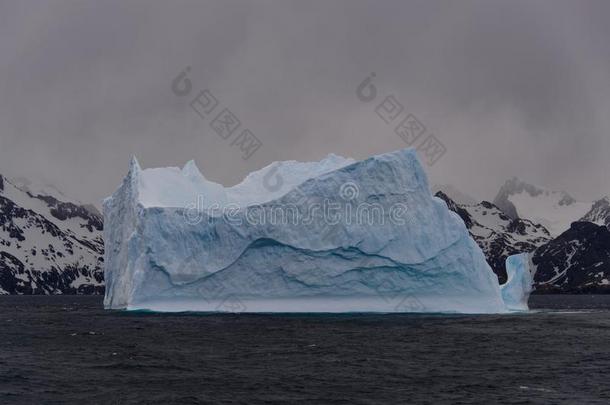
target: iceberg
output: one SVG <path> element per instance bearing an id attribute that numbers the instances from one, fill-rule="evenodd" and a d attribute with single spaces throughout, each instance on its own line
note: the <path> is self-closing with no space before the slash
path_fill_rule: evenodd
<path id="1" fill-rule="evenodd" d="M 113 195 L 104 200 L 105 277 L 106 281 L 105 309 L 168 311 L 283 312 L 418 312 L 503 313 L 510 310 L 504 299 L 519 296 L 501 289 L 481 250 L 470 236 L 461 218 L 448 209 L 444 201 L 431 195 L 427 178 L 414 149 L 409 148 L 357 161 L 332 154 L 318 162 L 276 162 L 250 174 L 239 184 L 229 187 L 207 180 L 192 161 L 181 168 L 158 168 L 142 170 L 136 159 L 132 159 L 128 174 Z M 510 290 L 516 290 L 521 284 L 513 283 Z"/>
<path id="2" fill-rule="evenodd" d="M 529 296 L 532 290 L 533 282 L 533 276 L 530 269 L 529 257 L 529 253 L 522 253 L 510 256 L 506 260 L 507 281 L 501 287 L 502 296 L 508 310 L 515 311 L 524 311 L 528 310 L 528 302 Z"/>

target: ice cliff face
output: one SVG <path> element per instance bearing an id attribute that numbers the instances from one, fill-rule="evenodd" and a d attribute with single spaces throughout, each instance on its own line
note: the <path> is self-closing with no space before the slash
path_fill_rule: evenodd
<path id="1" fill-rule="evenodd" d="M 104 202 L 106 308 L 149 309 L 163 311 L 337 312 L 349 311 L 498 313 L 507 311 L 498 282 L 459 216 L 448 209 L 444 201 L 431 195 L 425 174 L 413 150 L 406 149 L 356 162 L 333 155 L 316 163 L 278 162 L 251 174 L 239 185 L 229 188 L 207 181 L 192 162 L 182 169 L 174 168 L 141 170 L 135 158 L 121 187 Z"/>
<path id="2" fill-rule="evenodd" d="M 526 252 L 508 257 L 506 261 L 507 281 L 501 288 L 504 301 L 509 310 L 519 311 L 528 309 L 528 299 L 532 289 L 533 278 L 530 269 L 529 256 Z"/>

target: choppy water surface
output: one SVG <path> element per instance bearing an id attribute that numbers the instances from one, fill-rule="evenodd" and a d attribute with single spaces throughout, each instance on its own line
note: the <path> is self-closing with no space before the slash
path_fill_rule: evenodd
<path id="1" fill-rule="evenodd" d="M 0 404 L 77 403 L 139 404 L 160 403 L 331 403 L 335 404 L 420 403 L 608 403 L 610 399 L 608 380 L 610 369 L 610 296 L 535 296 L 530 303 L 536 310 L 529 314 L 494 316 L 380 315 L 224 315 L 132 313 L 102 310 L 100 297 L 2 297 L 0 302 Z"/>

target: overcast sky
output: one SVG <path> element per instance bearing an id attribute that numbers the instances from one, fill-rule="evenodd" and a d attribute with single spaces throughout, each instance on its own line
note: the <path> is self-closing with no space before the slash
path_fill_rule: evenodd
<path id="1" fill-rule="evenodd" d="M 580 199 L 594 199 L 610 191 L 610 1 L 382 1 L 330 0 L 82 1 L 0 1 L 0 173 L 49 181 L 81 201 L 97 203 L 115 190 L 127 170 L 130 155 L 136 154 L 143 167 L 178 166 L 193 158 L 207 178 L 229 185 L 239 182 L 244 175 L 275 160 L 318 160 L 330 152 L 361 158 L 407 146 L 375 112 L 375 105 L 391 94 L 446 146 L 447 153 L 428 170 L 432 183 L 450 183 L 480 199 L 492 199 L 503 181 L 513 176 L 554 189 L 564 189 Z M 210 127 L 211 118 L 202 119 L 188 104 L 202 89 L 209 89 L 223 108 L 228 108 L 264 145 L 245 161 L 238 148 L 216 134 Z M 177 96 L 171 89 L 172 80 L 189 65 L 192 90 L 188 96 Z M 356 95 L 356 88 L 372 71 L 378 99 L 365 104 Z"/>

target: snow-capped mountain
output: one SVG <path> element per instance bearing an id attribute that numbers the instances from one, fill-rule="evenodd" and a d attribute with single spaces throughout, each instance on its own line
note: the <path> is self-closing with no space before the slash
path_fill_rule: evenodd
<path id="1" fill-rule="evenodd" d="M 23 191 L 35 196 L 36 195 L 50 196 L 62 201 L 70 201 L 75 204 L 82 205 L 80 202 L 67 196 L 53 184 L 49 184 L 48 182 L 36 181 L 20 176 L 14 177 L 9 174 L 5 178 L 9 178 L 11 183 L 16 187 Z"/>
<path id="2" fill-rule="evenodd" d="M 558 237 L 537 249 L 531 256 L 531 260 L 536 270 L 534 279 L 538 290 L 542 291 L 560 293 L 610 293 L 610 232 L 606 226 L 597 225 L 591 222 L 574 222 L 569 229 Z"/>
<path id="3" fill-rule="evenodd" d="M 41 194 L 40 190 L 36 191 L 21 180 L 15 182 L 0 175 L 0 294 L 30 294 L 99 293 L 103 292 L 103 244 L 102 235 L 103 225 L 101 215 L 91 206 L 86 206 L 73 202 L 60 200 L 53 195 Z"/>
<path id="4" fill-rule="evenodd" d="M 502 186 L 494 200 L 494 204 L 512 218 L 524 218 L 543 225 L 553 237 L 557 237 L 563 232 L 570 228 L 571 223 L 580 219 L 590 211 L 593 203 L 578 201 L 564 191 L 552 191 L 526 183 L 516 178 L 512 178 Z"/>
<path id="5" fill-rule="evenodd" d="M 496 206 L 490 202 L 484 201 L 478 204 L 470 205 L 464 205 L 458 204 L 441 191 L 434 194 L 446 202 L 450 210 L 454 211 L 461 217 L 473 238 L 482 249 L 491 268 L 498 277 L 500 283 L 504 283 L 506 279 L 505 261 L 508 256 L 519 253 L 531 252 L 551 240 L 550 234 L 542 225 L 520 218 L 512 219 Z"/>
<path id="6" fill-rule="evenodd" d="M 580 222 L 573 222 L 567 230 L 554 239 L 542 225 L 520 218 L 512 219 L 495 205 L 485 201 L 475 205 L 461 205 L 454 202 L 447 196 L 440 192 L 435 195 L 445 201 L 449 208 L 460 216 L 473 237 L 485 253 L 488 262 L 502 283 L 506 280 L 505 261 L 508 256 L 521 252 L 528 252 L 535 272 L 534 283 L 538 292 L 565 293 L 610 293 L 610 232 L 606 226 L 610 221 L 610 200 L 606 198 L 597 201 Z"/>
<path id="7" fill-rule="evenodd" d="M 590 222 L 608 227 L 610 229 L 610 197 L 605 197 L 593 203 L 591 210 L 580 219 L 579 221 Z"/>

